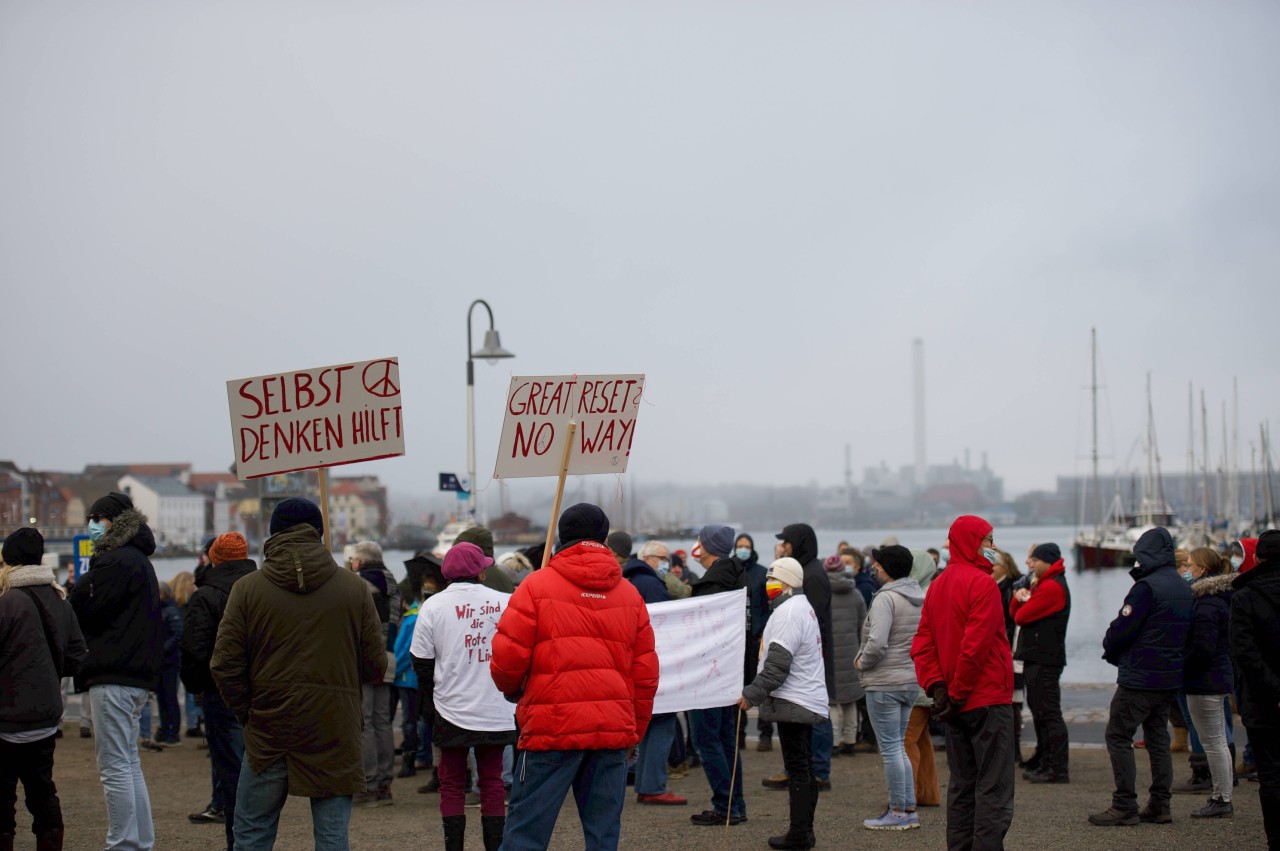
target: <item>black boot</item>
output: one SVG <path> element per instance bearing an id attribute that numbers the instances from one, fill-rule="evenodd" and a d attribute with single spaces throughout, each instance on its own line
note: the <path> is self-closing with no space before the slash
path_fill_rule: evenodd
<path id="1" fill-rule="evenodd" d="M 1171 790 L 1175 793 L 1192 793 L 1196 794 L 1211 791 L 1213 787 L 1211 775 L 1206 754 L 1191 753 L 1189 761 L 1192 773 L 1190 778 L 1186 782 L 1174 785 Z"/>
<path id="2" fill-rule="evenodd" d="M 816 847 L 816 839 L 813 828 L 815 822 L 816 808 L 818 804 L 821 787 L 821 782 L 816 776 L 812 776 L 810 780 L 810 789 L 808 823 L 807 837 L 810 847 Z"/>
<path id="3" fill-rule="evenodd" d="M 466 821 L 466 816 L 464 815 L 446 816 L 442 817 L 445 840 L 445 851 L 464 851 L 464 844 Z"/>
<path id="4" fill-rule="evenodd" d="M 502 842 L 504 833 L 506 817 L 502 816 L 481 816 L 483 839 L 485 851 L 497 851 Z"/>
<path id="5" fill-rule="evenodd" d="M 813 847 L 812 827 L 813 823 L 813 804 L 818 793 L 816 784 L 810 777 L 790 779 L 788 786 L 790 811 L 790 823 L 788 832 L 784 835 L 768 838 L 768 845 L 774 849 L 809 849 Z"/>
<path id="6" fill-rule="evenodd" d="M 439 790 L 439 783 L 438 768 L 433 768 L 431 780 L 426 784 L 418 788 L 418 793 L 427 794 L 437 793 Z"/>
<path id="7" fill-rule="evenodd" d="M 62 851 L 63 847 L 64 827 L 57 827 L 36 835 L 37 846 L 36 847 L 37 851 Z"/>
<path id="8" fill-rule="evenodd" d="M 1236 758 L 1236 748 L 1234 742 L 1230 742 L 1228 746 L 1231 758 L 1231 763 L 1233 778 L 1233 787 L 1238 786 L 1239 782 L 1238 776 L 1236 773 L 1236 768 L 1238 764 Z"/>

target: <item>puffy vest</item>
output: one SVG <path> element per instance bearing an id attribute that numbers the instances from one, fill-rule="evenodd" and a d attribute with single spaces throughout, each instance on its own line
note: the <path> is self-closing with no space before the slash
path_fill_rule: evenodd
<path id="1" fill-rule="evenodd" d="M 1193 602 L 1192 590 L 1173 567 L 1162 567 L 1137 580 L 1147 584 L 1153 593 L 1153 604 L 1138 638 L 1121 659 L 1118 685 L 1138 690 L 1177 690 L 1182 686 L 1183 670 Z"/>
<path id="2" fill-rule="evenodd" d="M 1021 627 L 1014 658 L 1026 662 L 1051 666 L 1066 666 L 1065 641 L 1071 606 L 1070 592 L 1064 574 L 1059 573 L 1051 577 L 1048 581 L 1056 582 L 1062 587 L 1065 597 L 1065 604 L 1063 609 L 1047 617 Z"/>

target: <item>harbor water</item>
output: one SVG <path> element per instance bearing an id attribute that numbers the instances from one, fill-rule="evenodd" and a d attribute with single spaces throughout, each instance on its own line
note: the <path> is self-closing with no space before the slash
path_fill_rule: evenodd
<path id="1" fill-rule="evenodd" d="M 1035 544 L 1053 542 L 1061 548 L 1068 570 L 1067 574 L 1072 600 L 1072 609 L 1067 638 L 1068 663 L 1062 682 L 1077 684 L 1114 684 L 1116 669 L 1101 659 L 1101 642 L 1110 621 L 1116 617 L 1132 581 L 1125 569 L 1111 569 L 1079 571 L 1074 568 L 1071 544 L 1078 530 L 1065 526 L 1014 526 L 995 529 L 994 536 L 996 546 L 1011 553 L 1024 571 L 1027 552 Z M 825 556 L 833 554 L 841 540 L 861 549 L 877 546 L 889 535 L 895 536 L 902 545 L 912 549 L 941 548 L 948 531 L 940 527 L 916 529 L 843 530 L 818 530 L 820 552 Z M 194 570 L 195 560 L 188 558 L 154 559 L 157 575 L 163 582 L 183 570 Z M 749 531 L 756 543 L 761 562 L 771 562 L 776 530 Z M 385 562 L 398 579 L 405 575 L 404 561 L 414 554 L 407 551 L 393 550 L 385 553 Z M 672 549 L 692 550 L 693 540 L 672 539 L 665 541 Z M 516 547 L 497 547 L 500 557 Z M 341 552 L 334 556 L 341 562 Z"/>

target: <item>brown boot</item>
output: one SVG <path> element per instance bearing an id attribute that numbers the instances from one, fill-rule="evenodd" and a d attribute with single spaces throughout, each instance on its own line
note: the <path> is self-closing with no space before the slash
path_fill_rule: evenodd
<path id="1" fill-rule="evenodd" d="M 1173 730 L 1173 738 L 1170 747 L 1170 752 L 1188 752 L 1188 732 L 1186 727 L 1175 727 Z"/>

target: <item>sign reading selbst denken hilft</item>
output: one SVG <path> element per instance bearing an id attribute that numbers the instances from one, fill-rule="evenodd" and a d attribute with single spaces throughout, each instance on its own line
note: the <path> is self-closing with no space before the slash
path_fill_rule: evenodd
<path id="1" fill-rule="evenodd" d="M 578 422 L 567 469 L 571 475 L 625 472 L 634 436 L 638 409 L 644 387 L 644 374 L 618 375 L 516 376 L 511 380 L 494 478 L 558 476 L 563 455 L 563 437 L 571 420 Z"/>
<path id="2" fill-rule="evenodd" d="M 404 446 L 398 358 L 392 357 L 228 381 L 227 387 L 238 478 L 243 479 L 404 455 Z"/>

